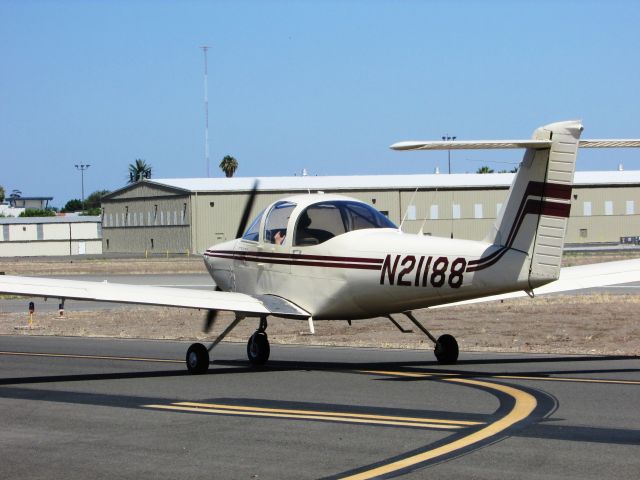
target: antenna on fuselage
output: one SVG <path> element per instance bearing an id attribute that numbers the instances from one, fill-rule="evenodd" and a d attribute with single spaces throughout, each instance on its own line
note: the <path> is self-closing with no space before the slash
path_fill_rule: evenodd
<path id="1" fill-rule="evenodd" d="M 402 227 L 406 218 L 408 214 L 409 206 L 415 205 L 413 203 L 415 196 L 419 188 L 419 185 L 415 190 L 405 211 L 405 213 L 402 219 L 401 223 L 399 227 L 399 230 L 402 231 Z"/>

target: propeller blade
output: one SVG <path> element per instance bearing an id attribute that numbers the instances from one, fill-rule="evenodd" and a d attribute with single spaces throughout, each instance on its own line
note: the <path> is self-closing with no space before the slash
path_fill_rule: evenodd
<path id="1" fill-rule="evenodd" d="M 243 235 L 246 228 L 249 220 L 249 216 L 253 207 L 259 183 L 258 180 L 256 180 L 251 191 L 250 196 L 246 204 L 239 224 L 237 233 L 235 238 L 239 238 Z"/>
<path id="2" fill-rule="evenodd" d="M 208 333 L 212 328 L 215 323 L 217 316 L 218 311 L 216 310 L 209 310 L 207 313 L 203 327 L 203 329 L 204 333 Z"/>

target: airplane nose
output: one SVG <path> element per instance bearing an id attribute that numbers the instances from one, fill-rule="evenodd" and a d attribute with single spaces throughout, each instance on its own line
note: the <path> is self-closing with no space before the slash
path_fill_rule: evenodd
<path id="1" fill-rule="evenodd" d="M 236 241 L 231 241 L 215 245 L 208 248 L 203 254 L 205 265 L 209 273 L 218 287 L 225 291 L 234 291 L 233 257 Z"/>

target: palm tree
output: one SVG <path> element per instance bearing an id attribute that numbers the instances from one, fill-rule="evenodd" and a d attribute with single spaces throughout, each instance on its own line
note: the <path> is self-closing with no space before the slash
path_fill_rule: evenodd
<path id="1" fill-rule="evenodd" d="M 476 173 L 481 174 L 494 173 L 494 170 L 487 166 L 481 166 L 476 172 Z"/>
<path id="2" fill-rule="evenodd" d="M 134 183 L 142 180 L 143 179 L 150 179 L 152 174 L 152 167 L 148 164 L 142 159 L 136 159 L 134 164 L 129 164 L 129 183 Z"/>
<path id="3" fill-rule="evenodd" d="M 224 172 L 226 177 L 229 178 L 233 176 L 238 167 L 238 161 L 234 157 L 230 155 L 226 155 L 222 160 L 219 165 L 220 169 Z"/>

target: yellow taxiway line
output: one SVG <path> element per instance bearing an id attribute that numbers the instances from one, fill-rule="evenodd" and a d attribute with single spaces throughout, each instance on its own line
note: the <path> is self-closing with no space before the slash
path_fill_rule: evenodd
<path id="1" fill-rule="evenodd" d="M 0 351 L 0 355 L 13 356 L 27 356 L 38 357 L 61 358 L 84 359 L 104 360 L 127 361 L 151 362 L 164 363 L 184 363 L 184 360 L 160 359 L 154 358 L 132 357 L 101 356 L 93 355 L 60 354 L 48 353 L 13 352 L 12 352 Z"/>
<path id="2" fill-rule="evenodd" d="M 509 386 L 482 381 L 459 378 L 449 378 L 442 381 L 452 382 L 481 387 L 500 392 L 510 396 L 516 401 L 510 412 L 498 420 L 464 437 L 437 448 L 429 450 L 365 471 L 342 478 L 352 480 L 362 480 L 390 474 L 413 466 L 454 452 L 490 438 L 498 434 L 525 419 L 532 413 L 537 405 L 536 399 L 528 393 Z"/>
<path id="3" fill-rule="evenodd" d="M 539 375 L 495 375 L 487 372 L 486 377 L 500 379 L 543 381 L 570 382 L 581 383 L 611 384 L 632 385 L 640 385 L 640 381 L 613 379 L 597 379 L 566 377 L 550 377 Z M 420 372 L 395 371 L 365 370 L 358 370 L 358 372 L 363 373 L 384 375 L 401 377 L 418 378 L 423 378 L 436 377 L 444 379 L 443 377 L 462 377 L 467 374 L 463 372 L 459 373 Z M 474 377 L 483 378 L 482 373 L 473 374 Z"/>
<path id="4" fill-rule="evenodd" d="M 384 425 L 453 430 L 484 424 L 482 422 L 455 420 L 449 420 L 415 417 L 393 416 L 308 410 L 286 409 L 245 406 L 188 402 L 178 402 L 166 405 L 158 404 L 142 405 L 146 408 L 203 413 L 281 418 L 331 421 L 335 422 L 358 423 L 376 425 Z"/>

